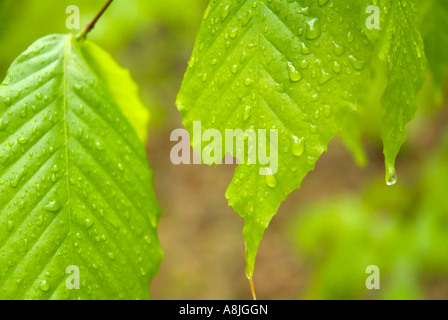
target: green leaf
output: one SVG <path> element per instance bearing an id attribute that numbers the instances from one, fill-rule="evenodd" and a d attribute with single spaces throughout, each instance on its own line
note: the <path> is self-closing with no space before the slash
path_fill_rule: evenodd
<path id="1" fill-rule="evenodd" d="M 362 167 L 367 164 L 367 156 L 363 147 L 362 138 L 362 133 L 359 124 L 361 120 L 359 114 L 356 112 L 352 112 L 346 119 L 340 131 L 340 137 L 352 154 L 355 161 L 357 165 Z"/>
<path id="2" fill-rule="evenodd" d="M 109 88 L 110 83 L 102 81 L 105 74 L 96 74 L 97 67 L 88 62 L 97 60 L 90 44 L 80 43 L 70 35 L 51 35 L 38 40 L 13 62 L 0 90 L 0 299 L 149 299 L 149 283 L 157 271 L 162 255 L 156 231 L 159 213 L 152 185 L 152 173 L 148 167 L 145 151 L 132 126 L 122 114 L 114 90 Z M 79 267 L 80 289 L 68 289 L 66 268 L 72 265 Z M 132 87 L 128 80 L 124 78 L 122 85 Z M 89 51 L 89 60 L 83 55 Z"/>
<path id="3" fill-rule="evenodd" d="M 402 0 L 398 1 L 384 0 L 373 1 L 380 9 L 381 19 L 380 30 L 371 30 L 367 33 L 373 38 L 377 40 L 378 53 L 380 58 L 387 62 L 388 72 L 388 83 L 382 98 L 382 105 L 384 112 L 382 120 L 382 140 L 383 138 L 386 170 L 386 181 L 390 184 L 396 183 L 395 160 L 399 151 L 406 138 L 405 126 L 413 119 L 417 107 L 416 96 L 425 79 L 426 72 L 425 55 L 423 41 L 418 28 L 418 20 L 413 0 Z"/>
<path id="4" fill-rule="evenodd" d="M 234 0 L 220 1 L 212 0 L 205 14 L 204 19 L 177 101 L 186 129 L 193 134 L 193 121 L 202 121 L 202 131 L 212 128 L 218 129 L 224 137 L 225 129 L 278 129 L 278 172 L 274 175 L 259 175 L 261 164 L 239 164 L 226 194 L 230 204 L 245 220 L 243 233 L 246 244 L 246 274 L 250 280 L 253 274 L 256 253 L 265 229 L 287 195 L 300 186 L 302 180 L 314 167 L 317 160 L 326 149 L 330 140 L 341 127 L 346 117 L 355 107 L 355 103 L 365 77 L 365 66 L 368 62 L 372 49 L 357 19 L 360 8 L 356 5 L 348 6 L 340 1 L 302 1 L 258 0 L 244 1 Z M 200 152 L 199 144 L 193 143 L 195 150 Z"/>
<path id="5" fill-rule="evenodd" d="M 446 48 L 448 48 L 448 2 L 444 0 L 428 0 L 426 1 L 418 1 L 418 7 L 420 14 L 420 28 L 424 42 L 426 56 L 428 61 L 428 65 L 434 79 L 438 90 L 441 92 L 448 76 L 448 56 L 446 53 Z"/>
<path id="6" fill-rule="evenodd" d="M 86 41 L 81 48 L 82 52 L 86 62 L 100 79 L 107 87 L 114 100 L 119 106 L 123 113 L 134 128 L 142 142 L 146 142 L 149 119 L 149 109 L 144 105 L 139 96 L 139 92 L 137 84 L 133 81 L 129 70 L 121 68 L 113 59 L 110 55 L 92 42 Z"/>

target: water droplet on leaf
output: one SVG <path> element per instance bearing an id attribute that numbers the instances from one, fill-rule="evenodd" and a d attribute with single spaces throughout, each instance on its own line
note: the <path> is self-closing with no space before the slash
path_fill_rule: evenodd
<path id="1" fill-rule="evenodd" d="M 296 82 L 300 81 L 303 77 L 303 76 L 299 70 L 297 70 L 291 62 L 289 62 L 287 63 L 288 73 L 289 77 L 292 82 Z"/>

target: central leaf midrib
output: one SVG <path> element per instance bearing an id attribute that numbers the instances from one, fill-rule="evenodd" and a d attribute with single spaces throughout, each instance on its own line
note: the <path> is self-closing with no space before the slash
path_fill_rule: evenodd
<path id="1" fill-rule="evenodd" d="M 68 139 L 68 121 L 67 116 L 68 112 L 67 107 L 67 69 L 68 59 L 70 55 L 71 44 L 73 36 L 71 34 L 66 36 L 64 55 L 63 80 L 63 112 L 64 120 L 63 118 L 64 126 L 64 132 L 65 154 L 66 173 L 67 187 L 67 202 L 66 204 L 68 212 L 70 241 L 70 246 L 72 257 L 72 265 L 75 265 L 75 257 L 73 245 L 73 240 L 71 208 L 70 200 L 71 198 L 70 190 L 69 171 L 69 162 Z"/>

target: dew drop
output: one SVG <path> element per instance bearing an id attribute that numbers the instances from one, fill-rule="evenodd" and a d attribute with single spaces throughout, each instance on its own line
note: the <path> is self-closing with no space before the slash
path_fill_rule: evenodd
<path id="1" fill-rule="evenodd" d="M 333 67 L 333 71 L 337 74 L 339 74 L 342 70 L 342 66 L 336 61 L 335 60 Z"/>
<path id="2" fill-rule="evenodd" d="M 252 85 L 253 81 L 253 80 L 252 78 L 248 78 L 244 81 L 244 85 L 248 87 L 251 85 Z"/>
<path id="3" fill-rule="evenodd" d="M 309 65 L 309 62 L 308 61 L 304 59 L 304 61 L 303 59 L 300 63 L 300 68 L 303 69 L 307 69 Z"/>
<path id="4" fill-rule="evenodd" d="M 293 135 L 292 138 L 292 144 L 291 149 L 293 154 L 296 156 L 300 157 L 304 152 L 305 146 L 304 142 L 304 138 L 299 139 L 298 137 Z"/>
<path id="5" fill-rule="evenodd" d="M 50 212 L 54 212 L 54 213 L 59 211 L 61 207 L 61 206 L 58 200 L 51 200 L 44 208 L 45 210 Z"/>
<path id="6" fill-rule="evenodd" d="M 326 83 L 330 80 L 331 80 L 333 76 L 329 73 L 325 72 L 325 70 L 322 70 L 322 73 L 318 81 L 318 84 L 321 85 L 325 84 Z"/>
<path id="7" fill-rule="evenodd" d="M 347 35 L 346 40 L 348 43 L 352 43 L 354 40 L 354 34 L 350 31 Z"/>
<path id="8" fill-rule="evenodd" d="M 223 9 L 221 16 L 221 21 L 223 22 L 228 16 L 230 12 L 230 6 L 228 5 L 226 5 Z"/>
<path id="9" fill-rule="evenodd" d="M 248 55 L 246 51 L 244 50 L 243 50 L 240 57 L 240 63 L 244 63 L 247 59 Z"/>
<path id="10" fill-rule="evenodd" d="M 233 40 L 234 39 L 237 37 L 238 33 L 238 27 L 235 28 L 230 31 L 230 36 Z"/>
<path id="11" fill-rule="evenodd" d="M 43 225 L 44 221 L 44 217 L 41 215 L 39 215 L 37 222 L 36 220 L 36 225 L 40 227 L 41 226 Z"/>
<path id="12" fill-rule="evenodd" d="M 93 220 L 88 218 L 87 218 L 85 219 L 84 219 L 83 223 L 84 225 L 87 229 L 91 227 L 93 224 Z"/>
<path id="13" fill-rule="evenodd" d="M 290 62 L 288 62 L 287 65 L 288 73 L 289 77 L 292 82 L 296 82 L 300 81 L 303 77 L 300 71 L 296 69 L 292 63 Z"/>
<path id="14" fill-rule="evenodd" d="M 106 150 L 105 149 L 105 148 L 101 143 L 100 141 L 96 141 L 95 144 L 95 148 L 100 151 Z"/>
<path id="15" fill-rule="evenodd" d="M 387 183 L 388 186 L 392 186 L 396 184 L 398 180 L 398 176 L 395 171 L 393 173 L 387 182 Z"/>
<path id="16" fill-rule="evenodd" d="M 331 116 L 332 112 L 331 107 L 328 105 L 327 104 L 324 108 L 324 115 L 327 119 L 328 118 Z"/>
<path id="17" fill-rule="evenodd" d="M 6 129 L 9 124 L 9 123 L 5 121 L 2 119 L 0 119 L 0 131 L 5 131 Z"/>
<path id="18" fill-rule="evenodd" d="M 244 110 L 243 117 L 243 121 L 247 121 L 250 116 L 251 112 L 251 106 L 247 105 Z"/>
<path id="19" fill-rule="evenodd" d="M 206 20 L 208 17 L 211 9 L 209 6 L 204 13 L 203 20 Z"/>
<path id="20" fill-rule="evenodd" d="M 6 227 L 7 231 L 10 232 L 14 229 L 15 222 L 11 220 L 9 220 L 8 222 L 7 220 Z"/>
<path id="21" fill-rule="evenodd" d="M 42 280 L 39 286 L 39 289 L 44 292 L 45 292 L 49 291 L 50 287 L 50 285 L 47 280 L 43 279 L 45 280 Z"/>
<path id="22" fill-rule="evenodd" d="M 355 70 L 359 71 L 363 69 L 365 65 L 365 62 L 357 59 L 352 55 L 350 55 L 349 58 L 350 63 Z"/>
<path id="23" fill-rule="evenodd" d="M 265 180 L 267 185 L 271 188 L 275 188 L 277 183 L 277 181 L 274 175 L 270 174 L 269 174 L 265 176 Z"/>
<path id="24" fill-rule="evenodd" d="M 17 174 L 13 181 L 11 183 L 11 187 L 15 188 L 15 186 L 16 188 L 25 174 L 26 174 L 27 170 L 26 168 L 22 168 Z"/>
<path id="25" fill-rule="evenodd" d="M 28 143 L 28 138 L 26 137 L 19 137 L 17 141 L 18 141 L 18 143 L 23 145 Z"/>
<path id="26" fill-rule="evenodd" d="M 25 105 L 24 105 L 21 110 L 20 115 L 24 118 L 26 118 L 28 114 L 28 107 Z"/>
<path id="27" fill-rule="evenodd" d="M 341 56 L 345 53 L 345 49 L 344 46 L 341 45 L 335 42 L 333 42 L 333 50 L 336 56 L 340 57 Z"/>
<path id="28" fill-rule="evenodd" d="M 309 55 L 311 52 L 311 50 L 305 45 L 306 44 L 302 42 L 301 45 L 301 54 L 304 55 Z"/>
<path id="29" fill-rule="evenodd" d="M 310 40 L 314 40 L 320 37 L 321 33 L 321 28 L 320 21 L 316 18 L 313 19 L 307 22 L 307 26 L 305 34 L 305 37 Z"/>

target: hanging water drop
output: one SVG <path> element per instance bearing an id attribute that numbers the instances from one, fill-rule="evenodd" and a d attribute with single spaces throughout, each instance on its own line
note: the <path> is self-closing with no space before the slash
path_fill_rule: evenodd
<path id="1" fill-rule="evenodd" d="M 394 171 L 387 182 L 388 187 L 389 186 L 392 186 L 396 184 L 398 180 L 398 176 L 395 171 Z"/>

